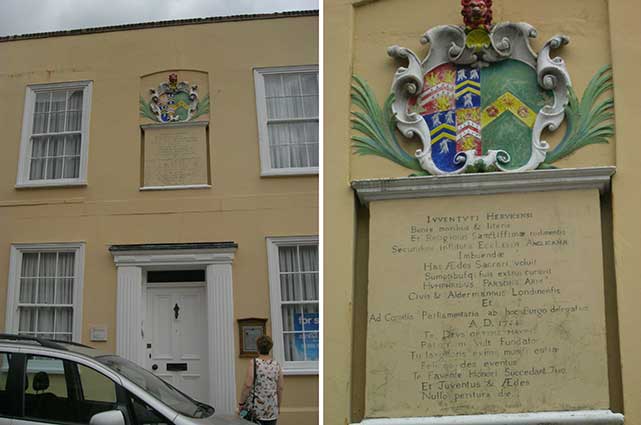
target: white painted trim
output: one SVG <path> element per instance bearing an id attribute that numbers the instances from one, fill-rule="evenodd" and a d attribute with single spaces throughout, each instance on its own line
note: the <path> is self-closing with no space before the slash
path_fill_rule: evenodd
<path id="1" fill-rule="evenodd" d="M 84 283 L 85 242 L 74 242 L 72 243 L 54 243 L 30 244 L 20 243 L 11 245 L 10 259 L 5 320 L 5 332 L 10 333 L 18 333 L 18 322 L 17 315 L 19 291 L 18 292 L 19 274 L 21 268 L 22 256 L 24 252 L 68 251 L 73 251 L 75 255 L 74 271 L 75 275 L 74 287 L 72 340 L 76 342 L 82 342 L 83 293 Z"/>
<path id="2" fill-rule="evenodd" d="M 93 81 L 70 82 L 41 84 L 30 85 L 26 87 L 25 99 L 21 137 L 20 154 L 15 188 L 40 187 L 77 186 L 87 185 L 87 175 L 89 148 L 89 136 Z M 33 117 L 36 94 L 39 92 L 55 90 L 68 90 L 71 89 L 83 89 L 83 95 L 81 138 L 81 143 L 79 177 L 75 179 L 29 180 L 29 173 L 31 145 L 30 141 L 33 125 Z"/>
<path id="3" fill-rule="evenodd" d="M 143 274 L 148 270 L 159 270 L 180 267 L 206 267 L 207 322 L 209 369 L 209 403 L 216 407 L 217 412 L 233 414 L 236 406 L 236 391 L 235 334 L 232 265 L 236 248 L 210 248 L 203 249 L 147 250 L 120 252 L 111 252 L 118 270 L 117 329 L 117 353 L 135 362 L 144 367 L 146 350 L 144 343 L 144 319 L 146 311 L 147 284 L 143 284 Z"/>
<path id="4" fill-rule="evenodd" d="M 543 424 L 554 425 L 620 425 L 624 423 L 624 416 L 619 413 L 614 413 L 608 410 L 588 410 L 582 411 L 542 412 L 536 412 L 509 414 L 475 415 L 432 417 L 400 418 L 365 419 L 359 425 L 539 425 Z"/>
<path id="5" fill-rule="evenodd" d="M 356 192 L 362 205 L 366 205 L 370 202 L 383 200 L 472 195 L 483 195 L 501 193 L 592 189 L 598 189 L 602 194 L 610 191 L 610 182 L 617 169 L 612 166 L 570 169 L 537 170 L 517 173 L 509 173 L 505 172 L 400 178 L 384 179 L 358 180 L 352 182 L 352 187 Z"/>
<path id="6" fill-rule="evenodd" d="M 16 184 L 14 187 L 17 189 L 31 188 L 36 187 L 82 187 L 87 186 L 87 182 L 76 179 L 54 179 L 56 180 L 51 180 L 31 181 L 23 183 Z"/>
<path id="7" fill-rule="evenodd" d="M 284 350 L 284 345 L 282 337 L 283 333 L 281 302 L 280 279 L 279 273 L 280 269 L 278 250 L 279 246 L 296 245 L 314 245 L 318 246 L 318 236 L 297 236 L 293 237 L 266 237 L 270 295 L 272 338 L 274 344 L 273 349 L 273 356 L 283 367 L 283 373 L 286 375 L 317 375 L 319 371 L 318 361 L 304 361 L 292 362 L 285 361 Z M 321 290 L 322 284 L 319 288 L 319 295 Z M 320 299 L 319 301 L 319 314 L 320 312 Z"/>
<path id="8" fill-rule="evenodd" d="M 310 167 L 308 168 L 294 168 L 282 169 L 262 170 L 260 175 L 263 177 L 279 176 L 302 175 L 316 175 L 320 172 L 318 167 Z"/>
<path id="9" fill-rule="evenodd" d="M 260 175 L 264 177 L 273 176 L 308 175 L 319 174 L 319 167 L 302 167 L 282 169 L 272 168 L 269 149 L 269 136 L 267 124 L 267 108 L 265 98 L 265 92 L 264 75 L 293 73 L 314 72 L 318 73 L 319 69 L 318 65 L 302 65 L 300 66 L 291 66 L 258 68 L 254 68 L 255 95 L 257 116 L 261 170 Z M 320 116 L 318 118 L 320 127 Z M 320 148 L 320 137 L 319 139 L 319 150 Z"/>
<path id="10" fill-rule="evenodd" d="M 140 126 L 143 130 L 152 129 L 177 128 L 192 127 L 205 127 L 209 125 L 209 121 L 184 121 L 180 122 L 176 122 L 152 124 L 144 124 Z"/>
<path id="11" fill-rule="evenodd" d="M 162 186 L 146 186 L 140 187 L 139 191 L 155 191 L 170 190 L 193 189 L 208 189 L 212 187 L 211 185 L 207 184 L 197 184 L 195 185 L 184 185 Z"/>
<path id="12" fill-rule="evenodd" d="M 211 264 L 207 266 L 206 271 L 207 287 L 206 285 L 208 335 L 209 379 L 209 398 L 211 403 L 220 414 L 233 415 L 237 406 L 236 401 L 236 365 L 234 308 L 233 295 L 232 266 L 230 262 L 223 264 Z"/>
<path id="13" fill-rule="evenodd" d="M 231 263 L 234 259 L 236 248 L 213 248 L 209 249 L 162 250 L 153 251 L 147 250 L 112 253 L 116 267 L 126 266 L 156 267 L 183 266 L 200 266 L 210 264 L 218 264 Z"/>

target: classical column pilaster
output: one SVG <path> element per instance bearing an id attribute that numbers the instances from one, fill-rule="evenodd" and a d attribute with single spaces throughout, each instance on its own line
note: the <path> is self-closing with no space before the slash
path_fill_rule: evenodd
<path id="1" fill-rule="evenodd" d="M 231 262 L 208 265 L 206 270 L 207 288 L 208 335 L 210 388 L 210 401 L 219 413 L 233 414 L 236 406 L 235 352 L 232 277 L 232 266 Z"/>
<path id="2" fill-rule="evenodd" d="M 142 271 L 140 267 L 134 266 L 119 266 L 117 269 L 117 319 L 116 342 L 116 350 L 117 354 L 144 367 L 144 356 L 142 332 Z"/>

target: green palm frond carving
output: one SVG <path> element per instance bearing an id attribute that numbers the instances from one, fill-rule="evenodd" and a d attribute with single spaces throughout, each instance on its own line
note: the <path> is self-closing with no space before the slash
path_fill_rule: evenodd
<path id="1" fill-rule="evenodd" d="M 605 143 L 614 135 L 614 99 L 610 96 L 600 100 L 603 95 L 613 88 L 611 65 L 606 65 L 597 71 L 579 100 L 572 87 L 568 88 L 569 102 L 565 109 L 567 128 L 563 139 L 552 151 L 548 152 L 545 160 L 538 168 L 554 168 L 553 163 L 590 144 Z M 361 155 L 373 155 L 385 158 L 408 169 L 416 171 L 415 175 L 428 175 L 421 167 L 417 159 L 405 151 L 398 142 L 392 106 L 395 97 L 391 93 L 381 109 L 372 90 L 364 80 L 354 74 L 351 95 L 352 103 L 362 110 L 352 112 L 352 128 L 362 134 L 352 135 L 354 153 Z"/>
<path id="2" fill-rule="evenodd" d="M 610 65 L 606 65 L 598 71 L 589 83 L 580 102 L 571 86 L 569 90 L 569 102 L 565 110 L 566 114 L 567 130 L 562 140 L 552 151 L 547 154 L 544 165 L 551 164 L 587 145 L 601 143 L 608 143 L 608 138 L 614 135 L 615 130 L 613 121 L 614 115 L 614 99 L 610 96 L 598 102 L 599 98 L 605 93 L 613 88 L 612 75 L 612 69 Z"/>
<path id="3" fill-rule="evenodd" d="M 210 103 L 209 96 L 207 96 L 199 102 L 197 106 L 196 111 L 192 116 L 191 119 L 194 119 L 205 114 L 209 112 L 209 105 Z"/>
<path id="4" fill-rule="evenodd" d="M 360 78 L 354 75 L 353 79 L 351 99 L 353 104 L 359 107 L 361 111 L 352 111 L 352 128 L 362 134 L 352 136 L 354 152 L 360 155 L 373 155 L 383 157 L 404 167 L 413 170 L 422 175 L 428 174 L 421 167 L 417 159 L 406 152 L 398 142 L 395 131 L 396 125 L 393 118 L 392 105 L 395 96 L 390 95 L 385 102 L 382 109 L 378 105 L 376 98 L 368 84 Z"/>
<path id="5" fill-rule="evenodd" d="M 149 119 L 154 121 L 158 121 L 157 117 L 151 112 L 149 105 L 144 99 L 141 95 L 139 102 L 139 108 L 140 116 L 142 116 Z"/>

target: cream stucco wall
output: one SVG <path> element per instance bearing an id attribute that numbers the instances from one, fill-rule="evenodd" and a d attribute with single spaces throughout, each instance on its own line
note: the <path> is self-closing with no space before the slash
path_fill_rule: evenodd
<path id="1" fill-rule="evenodd" d="M 90 325 L 108 325 L 108 342 L 91 344 L 105 351 L 115 351 L 116 307 L 116 269 L 108 248 L 114 244 L 234 241 L 239 245 L 233 265 L 234 318 L 270 317 L 266 236 L 318 235 L 318 177 L 312 176 L 261 178 L 253 71 L 254 67 L 318 64 L 318 19 L 315 15 L 294 17 L 179 26 L 0 42 L 0 91 L 4 100 L 0 105 L 3 153 L 0 157 L 0 329 L 4 329 L 5 307 L 10 246 L 14 243 L 86 242 L 82 341 L 88 343 Z M 139 192 L 141 155 L 138 104 L 141 77 L 155 72 L 180 69 L 208 72 L 210 93 L 209 138 L 212 185 L 211 189 Z M 26 85 L 81 80 L 93 80 L 87 187 L 70 188 L 15 189 Z M 287 376 L 281 423 L 318 423 L 318 376 Z M 245 375 L 247 360 L 236 357 L 236 379 L 239 392 Z M 238 330 L 234 329 L 238 354 Z"/>
<path id="2" fill-rule="evenodd" d="M 326 0 L 324 14 L 325 43 L 324 48 L 325 86 L 333 89 L 325 91 L 324 117 L 325 123 L 324 227 L 325 231 L 324 273 L 326 303 L 324 309 L 325 342 L 324 411 L 326 424 L 344 424 L 361 420 L 363 412 L 363 361 L 364 325 L 354 322 L 366 308 L 367 211 L 357 205 L 349 184 L 352 179 L 407 176 L 411 172 L 378 157 L 353 155 L 351 151 L 349 114 L 351 109 L 349 95 L 350 75 L 357 74 L 369 83 L 381 103 L 388 94 L 394 71 L 402 64 L 386 56 L 386 47 L 396 44 L 412 49 L 422 57 L 429 49 L 418 42 L 425 30 L 437 24 L 460 24 L 460 1 L 376 0 L 370 1 Z M 608 315 L 618 316 L 618 330 L 614 317 L 609 317 L 609 344 L 620 345 L 621 364 L 610 358 L 611 380 L 619 388 L 611 393 L 611 409 L 625 413 L 626 423 L 641 424 L 641 406 L 637 396 L 641 388 L 641 369 L 637 366 L 641 345 L 634 329 L 641 320 L 637 300 L 641 298 L 635 278 L 641 271 L 638 259 L 641 252 L 641 233 L 637 216 L 641 208 L 638 190 L 641 174 L 635 163 L 640 147 L 634 140 L 640 108 L 641 91 L 636 75 L 641 66 L 641 29 L 637 22 L 641 6 L 636 0 L 540 1 L 494 0 L 494 21 L 525 21 L 538 28 L 538 38 L 532 43 L 537 51 L 550 36 L 560 33 L 570 36 L 570 44 L 558 52 L 565 59 L 578 97 L 582 94 L 589 80 L 601 66 L 611 63 L 614 69 L 617 135 L 609 144 L 588 146 L 556 164 L 563 168 L 608 165 L 617 165 L 612 192 L 612 217 L 603 216 L 606 240 L 611 238 L 614 249 L 605 251 L 606 279 L 612 288 L 616 287 L 616 299 L 608 298 Z M 548 136 L 552 145 L 560 139 L 558 134 Z M 414 151 L 418 144 L 407 143 L 408 151 Z"/>

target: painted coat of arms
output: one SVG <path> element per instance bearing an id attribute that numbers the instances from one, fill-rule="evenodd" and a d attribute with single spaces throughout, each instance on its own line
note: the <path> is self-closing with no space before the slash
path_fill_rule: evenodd
<path id="1" fill-rule="evenodd" d="M 442 25 L 428 30 L 421 39 L 422 44 L 430 44 L 429 54 L 422 60 L 408 48 L 393 46 L 388 49 L 388 55 L 408 62 L 406 66 L 398 68 L 394 77 L 390 98 L 382 110 L 376 105 L 370 90 L 364 81 L 355 76 L 352 99 L 364 112 L 354 112 L 354 128 L 366 136 L 353 136 L 357 153 L 383 156 L 411 169 L 433 175 L 452 174 L 474 171 L 526 171 L 544 167 L 586 144 L 605 142 L 613 134 L 612 117 L 613 99 L 596 104 L 597 98 L 611 87 L 610 67 L 606 67 L 599 71 L 588 88 L 581 103 L 576 99 L 564 61 L 560 57 L 551 57 L 551 51 L 567 44 L 569 39 L 561 34 L 549 40 L 538 54 L 534 52 L 529 40 L 536 37 L 536 30 L 527 23 L 492 23 L 492 0 L 461 0 L 465 26 Z M 407 138 L 418 136 L 423 146 L 412 159 L 395 140 L 394 126 Z M 541 139 L 544 130 L 555 131 L 568 115 L 569 119 L 566 136 L 551 153 L 549 143 Z"/>
<path id="2" fill-rule="evenodd" d="M 198 92 L 198 86 L 192 85 L 185 81 L 178 81 L 178 75 L 174 73 L 169 74 L 167 82 L 163 82 L 156 88 L 150 89 L 150 98 L 148 102 L 141 98 L 140 101 L 140 115 L 161 123 L 181 122 L 193 120 L 209 111 L 209 98 L 207 97 L 201 102 Z"/>

